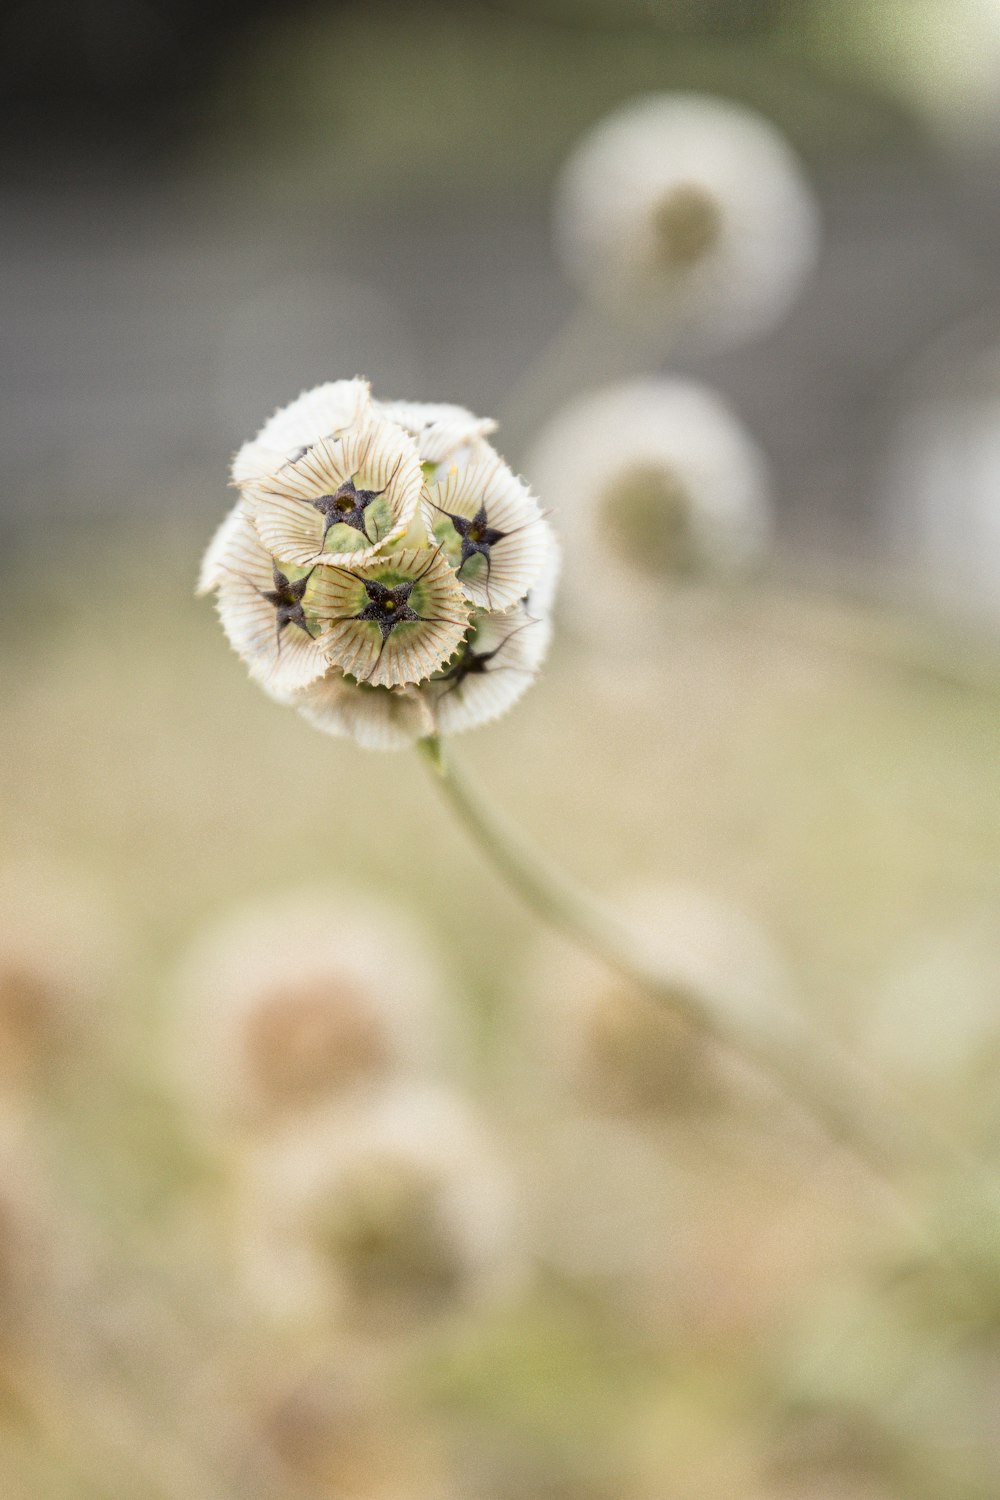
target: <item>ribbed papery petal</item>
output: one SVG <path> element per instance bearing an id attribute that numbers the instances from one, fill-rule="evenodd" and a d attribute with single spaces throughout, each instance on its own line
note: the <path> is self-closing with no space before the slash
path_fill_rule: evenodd
<path id="1" fill-rule="evenodd" d="M 196 596 L 203 596 L 218 586 L 225 574 L 227 562 L 234 543 L 238 541 L 242 529 L 247 519 L 244 505 L 240 500 L 228 513 L 214 534 L 204 555 L 201 563 L 196 591 Z"/>
<path id="2" fill-rule="evenodd" d="M 371 407 L 370 384 L 361 377 L 326 383 L 303 392 L 298 398 L 274 413 L 252 441 L 243 445 L 232 462 L 232 481 L 238 485 L 276 472 L 294 455 L 321 439 L 338 437 L 352 427 L 365 425 L 369 419 Z"/>
<path id="3" fill-rule="evenodd" d="M 308 597 L 310 610 L 328 627 L 321 638 L 331 664 L 368 685 L 391 687 L 419 682 L 427 678 L 454 654 L 468 627 L 469 606 L 441 549 L 411 549 L 384 557 L 377 557 L 362 568 L 318 567 L 310 582 Z M 355 618 L 371 603 L 364 580 L 371 580 L 389 589 L 413 581 L 415 585 L 405 602 L 421 618 L 394 623 L 385 636 L 378 621 Z"/>
<path id="4" fill-rule="evenodd" d="M 243 494 L 263 545 L 275 555 L 304 567 L 318 560 L 326 564 L 362 563 L 399 538 L 406 530 L 416 511 L 423 480 L 415 443 L 401 428 L 387 422 L 374 422 L 337 440 L 319 439 L 297 460 L 287 462 L 278 474 L 246 484 Z M 338 521 L 325 532 L 325 517 L 312 502 L 335 492 L 350 479 L 357 489 L 382 492 L 364 509 L 365 532 Z"/>
<path id="5" fill-rule="evenodd" d="M 373 401 L 373 409 L 377 415 L 399 425 L 416 439 L 421 462 L 437 464 L 449 460 L 464 448 L 473 448 L 483 439 L 496 430 L 497 423 L 491 418 L 480 418 L 464 407 L 445 403 L 424 403 L 401 400 Z"/>
<path id="6" fill-rule="evenodd" d="M 351 738 L 364 749 L 391 751 L 407 748 L 419 739 L 433 734 L 435 726 L 430 706 L 417 689 L 374 687 L 355 683 L 344 677 L 339 668 L 334 668 L 324 678 L 308 687 L 295 699 L 295 705 L 307 720 L 322 731 L 335 736 Z"/>
<path id="7" fill-rule="evenodd" d="M 558 539 L 550 523 L 544 517 L 540 523 L 539 529 L 545 539 L 545 558 L 537 579 L 521 601 L 529 617 L 546 621 L 547 626 L 551 626 L 550 617 L 561 572 L 562 554 Z"/>
<path id="8" fill-rule="evenodd" d="M 535 617 L 521 604 L 504 613 L 477 612 L 473 615 L 470 637 L 443 673 L 421 690 L 432 704 L 438 731 L 445 734 L 459 733 L 497 719 L 517 702 L 533 681 L 544 658 L 552 632 L 548 617 Z"/>
<path id="9" fill-rule="evenodd" d="M 442 482 L 425 487 L 423 504 L 428 524 L 458 570 L 459 582 L 470 600 L 489 609 L 504 610 L 519 601 L 539 578 L 549 548 L 539 504 L 527 487 L 492 450 L 461 469 L 450 470 Z M 485 525 L 505 535 L 490 547 L 489 564 L 483 555 L 474 555 L 461 565 L 461 539 L 448 517 L 455 514 L 471 521 L 485 507 Z"/>
<path id="10" fill-rule="evenodd" d="M 328 664 L 322 644 L 294 622 L 278 628 L 276 607 L 263 594 L 275 588 L 272 559 L 262 546 L 249 519 L 241 514 L 233 523 L 224 562 L 219 564 L 218 613 L 230 644 L 248 666 L 251 677 L 280 701 L 323 674 Z"/>

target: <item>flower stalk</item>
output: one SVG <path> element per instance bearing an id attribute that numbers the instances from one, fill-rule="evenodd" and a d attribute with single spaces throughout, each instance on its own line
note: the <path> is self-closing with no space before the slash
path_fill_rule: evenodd
<path id="1" fill-rule="evenodd" d="M 438 736 L 421 739 L 417 745 L 453 813 L 503 879 L 539 917 L 619 975 L 769 1079 L 833 1141 L 863 1161 L 878 1178 L 892 1182 L 901 1169 L 936 1167 L 978 1176 L 978 1170 L 949 1139 L 885 1101 L 858 1062 L 833 1039 L 797 1013 L 775 1008 L 759 1018 L 735 1015 L 676 984 L 643 956 L 629 930 L 542 858 L 507 821 L 466 781 Z"/>

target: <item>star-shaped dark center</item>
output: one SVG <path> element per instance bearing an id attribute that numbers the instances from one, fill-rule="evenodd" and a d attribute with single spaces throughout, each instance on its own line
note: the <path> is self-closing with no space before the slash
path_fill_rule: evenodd
<path id="1" fill-rule="evenodd" d="M 413 610 L 408 601 L 416 580 L 389 587 L 374 580 L 362 581 L 369 601 L 354 618 L 363 621 L 376 623 L 379 627 L 384 641 L 398 624 L 411 621 L 417 621 L 423 618 Z"/>
<path id="2" fill-rule="evenodd" d="M 337 524 L 345 524 L 359 531 L 367 537 L 366 522 L 366 509 L 376 499 L 385 491 L 358 490 L 355 486 L 353 480 L 349 478 L 333 493 L 319 496 L 309 502 L 324 516 L 324 540 L 331 527 Z"/>
<path id="3" fill-rule="evenodd" d="M 474 516 L 470 518 L 455 514 L 448 516 L 461 540 L 461 560 L 458 571 L 473 557 L 479 555 L 485 557 L 488 566 L 491 559 L 491 549 L 506 536 L 506 532 L 490 526 L 485 505 L 481 505 Z"/>
<path id="4" fill-rule="evenodd" d="M 507 642 L 503 642 L 491 651 L 476 652 L 469 643 L 464 643 L 458 660 L 435 680 L 450 684 L 446 691 L 452 691 L 460 687 L 469 675 L 483 675 L 491 670 L 491 663 Z"/>
<path id="5" fill-rule="evenodd" d="M 302 602 L 312 572 L 293 582 L 279 570 L 276 563 L 272 563 L 273 589 L 260 591 L 262 597 L 275 607 L 276 615 L 276 623 L 279 634 L 286 625 L 293 624 L 308 632 L 308 626 Z"/>

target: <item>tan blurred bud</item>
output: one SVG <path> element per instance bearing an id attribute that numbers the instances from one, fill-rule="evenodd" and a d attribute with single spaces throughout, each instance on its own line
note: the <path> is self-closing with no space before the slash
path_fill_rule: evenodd
<path id="1" fill-rule="evenodd" d="M 489 1140 L 460 1098 L 439 1089 L 409 1085 L 304 1118 L 296 1129 L 274 1138 L 259 1152 L 244 1185 L 240 1242 L 249 1286 L 264 1307 L 279 1319 L 338 1320 L 342 1326 L 376 1334 L 392 1334 L 446 1311 L 499 1296 L 520 1275 L 512 1185 Z"/>
<path id="2" fill-rule="evenodd" d="M 381 897 L 367 905 L 361 897 L 304 892 L 238 909 L 203 936 L 187 954 L 174 981 L 174 1068 L 182 1091 L 206 1121 L 228 1128 L 256 1128 L 361 1087 L 372 1087 L 393 1074 L 412 1074 L 443 1066 L 459 1048 L 455 1015 L 449 1015 L 448 985 L 412 920 Z"/>
<path id="3" fill-rule="evenodd" d="M 554 944 L 540 954 L 534 973 L 525 976 L 518 1012 L 517 1047 L 527 1050 L 535 1071 L 526 1073 L 543 1092 L 554 1080 L 579 1104 L 623 1115 L 667 1116 L 718 1102 L 721 1079 L 715 1048 L 688 1014 L 693 1005 L 747 1019 L 764 1014 L 787 993 L 788 979 L 767 938 L 748 915 L 698 889 L 652 883 L 618 893 L 612 910 L 632 937 L 645 963 L 676 991 L 676 1006 L 658 1001 L 587 956 Z"/>
<path id="4" fill-rule="evenodd" d="M 0 1083 L 25 1084 L 53 1063 L 65 1060 L 73 1048 L 97 1038 L 107 1013 L 107 1002 L 124 949 L 122 934 L 92 887 L 73 871 L 41 862 L 13 865 L 0 872 Z"/>
<path id="5" fill-rule="evenodd" d="M 426 1424 L 413 1423 L 400 1402 L 393 1400 L 391 1376 L 379 1361 L 367 1360 L 362 1350 L 354 1349 L 350 1357 L 325 1362 L 289 1382 L 272 1399 L 261 1414 L 262 1438 L 295 1477 L 345 1500 L 429 1500 L 445 1494 L 441 1484 L 441 1459 Z"/>

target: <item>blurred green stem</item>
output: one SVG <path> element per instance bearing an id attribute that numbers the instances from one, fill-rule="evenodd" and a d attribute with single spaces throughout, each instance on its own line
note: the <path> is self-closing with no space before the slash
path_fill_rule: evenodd
<path id="1" fill-rule="evenodd" d="M 835 1141 L 863 1160 L 881 1179 L 892 1181 L 895 1168 L 971 1168 L 951 1143 L 884 1100 L 857 1063 L 838 1043 L 796 1013 L 776 1008 L 764 1016 L 731 1013 L 669 980 L 638 951 L 635 936 L 539 856 L 459 773 L 438 737 L 421 740 L 419 747 L 457 818 L 504 879 L 541 918 L 599 959 L 602 963 L 769 1077 Z"/>
<path id="2" fill-rule="evenodd" d="M 649 369 L 660 367 L 671 342 L 671 329 L 655 320 L 645 324 L 626 325 L 587 301 L 581 301 L 518 379 L 499 417 L 506 459 L 517 467 L 522 461 L 527 442 L 558 406 L 582 391 L 615 381 L 648 375 Z"/>

